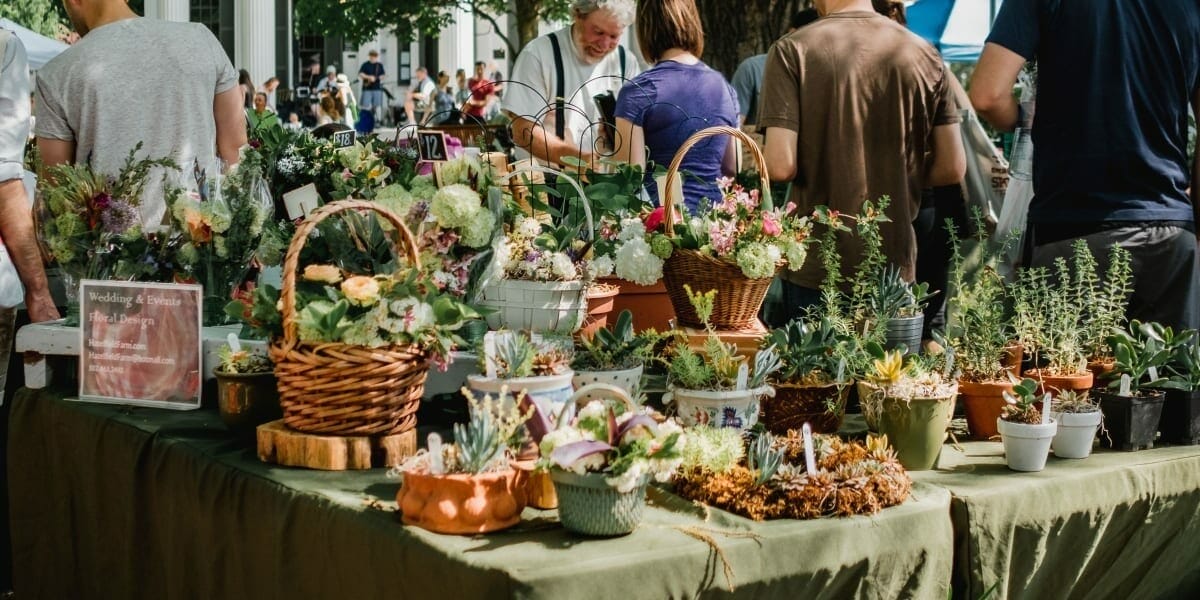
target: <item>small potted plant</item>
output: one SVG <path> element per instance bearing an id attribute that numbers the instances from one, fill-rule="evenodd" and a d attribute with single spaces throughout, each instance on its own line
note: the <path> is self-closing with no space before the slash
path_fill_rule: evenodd
<path id="1" fill-rule="evenodd" d="M 739 354 L 735 345 L 723 342 L 708 324 L 716 292 L 693 293 L 689 286 L 685 286 L 697 315 L 706 326 L 707 333 L 702 350 L 693 349 L 687 342 L 678 343 L 669 364 L 669 390 L 663 397 L 663 403 L 675 403 L 677 417 L 687 426 L 703 425 L 748 429 L 757 423 L 761 398 L 773 394 L 773 389 L 767 383 L 767 378 L 780 367 L 779 359 L 773 348 L 762 349 L 755 354 L 753 368 L 746 364 L 747 357 Z"/>
<path id="2" fill-rule="evenodd" d="M 218 351 L 219 363 L 214 372 L 217 382 L 219 411 L 222 420 L 230 431 L 240 436 L 253 435 L 258 425 L 283 418 L 274 371 L 274 365 L 266 355 L 239 347 L 235 350 L 227 344 Z"/>
<path id="3" fill-rule="evenodd" d="M 893 264 L 888 264 L 878 271 L 872 293 L 868 298 L 868 308 L 875 322 L 884 326 L 885 334 L 885 349 L 902 348 L 907 355 L 919 351 L 924 322 L 924 309 L 930 299 L 937 292 L 929 292 L 927 283 L 911 283 L 903 280 L 899 267 Z"/>
<path id="4" fill-rule="evenodd" d="M 443 444 L 437 433 L 430 434 L 427 447 L 398 466 L 403 482 L 396 498 L 404 523 L 440 533 L 455 534 L 478 534 L 504 529 L 519 522 L 521 513 L 526 505 L 525 472 L 512 466 L 513 448 L 508 444 L 517 438 L 514 434 L 530 415 L 503 391 L 495 399 L 489 394 L 478 400 L 470 392 L 466 393 L 470 415 L 468 422 L 454 424 L 454 444 Z"/>
<path id="5" fill-rule="evenodd" d="M 1115 367 L 1111 347 L 1107 341 L 1113 330 L 1126 326 L 1127 301 L 1133 290 L 1133 282 L 1129 251 L 1118 245 L 1112 245 L 1109 254 L 1109 264 L 1102 281 L 1098 275 L 1096 262 L 1085 240 L 1077 240 L 1073 245 L 1072 265 L 1074 272 L 1073 286 L 1082 326 L 1082 337 L 1088 368 L 1098 380 L 1105 377 Z"/>
<path id="6" fill-rule="evenodd" d="M 1012 392 L 1006 392 L 1004 396 L 1007 403 L 997 424 L 1005 450 L 1006 461 L 1009 468 L 1016 471 L 1033 472 L 1044 469 L 1052 441 L 1057 431 L 1057 423 L 1047 415 L 1043 419 L 1043 415 L 1036 405 L 1039 400 L 1037 382 L 1029 378 L 1025 378 L 1018 384 L 1014 385 Z M 1049 401 L 1050 393 L 1044 395 L 1043 404 Z"/>
<path id="7" fill-rule="evenodd" d="M 1055 263 L 1054 273 L 1043 267 L 1022 269 L 1012 290 L 1015 333 L 1025 352 L 1039 367 L 1026 371 L 1025 375 L 1037 381 L 1042 391 L 1088 390 L 1093 386 L 1094 376 L 1088 369 L 1084 340 L 1084 327 L 1080 321 L 1081 307 L 1071 285 L 1071 274 L 1065 259 L 1060 257 Z"/>
<path id="8" fill-rule="evenodd" d="M 927 470 L 933 468 L 936 463 L 950 423 L 957 394 L 957 382 L 948 374 L 953 372 L 953 349 L 949 347 L 940 355 L 910 355 L 906 358 L 899 350 L 885 351 L 877 342 L 868 342 L 863 349 L 873 358 L 870 370 L 858 386 L 859 396 L 865 418 L 870 426 L 884 434 L 894 448 L 901 463 L 909 470 Z"/>
<path id="9" fill-rule="evenodd" d="M 634 335 L 633 316 L 630 310 L 624 310 L 618 317 L 611 331 L 604 328 L 598 329 L 590 339 L 577 339 L 572 366 L 575 374 L 572 382 L 577 389 L 592 383 L 608 383 L 623 389 L 632 396 L 639 387 L 643 370 L 643 350 L 651 340 L 649 337 Z"/>
<path id="10" fill-rule="evenodd" d="M 1157 370 L 1165 366 L 1170 357 L 1172 332 L 1159 324 L 1150 322 L 1144 323 L 1133 320 L 1127 329 L 1116 331 L 1108 338 L 1116 361 L 1107 390 L 1096 391 L 1108 433 L 1104 441 L 1113 448 L 1123 450 L 1139 450 L 1153 447 L 1165 397 L 1164 390 L 1154 388 L 1167 382 Z"/>
<path id="11" fill-rule="evenodd" d="M 1180 334 L 1178 343 L 1171 354 L 1171 359 L 1167 366 L 1168 381 L 1161 385 L 1167 390 L 1160 420 L 1159 429 L 1162 441 L 1167 443 L 1193 445 L 1200 442 L 1200 338 L 1195 330 L 1186 330 Z"/>
<path id="12" fill-rule="evenodd" d="M 644 508 L 646 486 L 651 478 L 663 482 L 668 481 L 682 461 L 681 451 L 686 445 L 685 433 L 679 425 L 646 407 L 636 408 L 630 399 L 616 388 L 605 387 L 617 391 L 618 402 L 591 400 L 571 417 L 558 419 L 557 426 L 535 405 L 529 429 L 539 443 L 540 454 L 539 467 L 549 470 L 558 499 L 559 517 L 564 527 L 573 532 L 595 536 L 614 536 L 629 534 L 640 522 Z"/>
<path id="13" fill-rule="evenodd" d="M 525 395 L 540 406 L 544 413 L 558 415 L 573 393 L 572 381 L 574 374 L 570 367 L 572 359 L 571 347 L 557 340 L 520 332 L 506 332 L 489 333 L 477 351 L 482 373 L 467 376 L 467 387 L 476 394 L 499 394 L 506 389 L 517 395 Z"/>
<path id="14" fill-rule="evenodd" d="M 1052 402 L 1052 419 L 1059 424 L 1051 446 L 1056 457 L 1077 459 L 1086 458 L 1091 454 L 1096 434 L 1102 423 L 1103 415 L 1098 404 L 1090 398 L 1088 392 L 1080 392 L 1070 390 L 1060 393 Z"/>
<path id="15" fill-rule="evenodd" d="M 782 367 L 770 378 L 776 394 L 762 402 L 762 418 L 767 429 L 776 434 L 785 435 L 788 430 L 799 429 L 807 422 L 817 433 L 836 433 L 841 424 L 850 387 L 847 357 L 854 345 L 854 339 L 835 325 L 829 318 L 793 320 L 784 327 L 774 330 L 763 341 L 764 347 L 774 347 Z"/>

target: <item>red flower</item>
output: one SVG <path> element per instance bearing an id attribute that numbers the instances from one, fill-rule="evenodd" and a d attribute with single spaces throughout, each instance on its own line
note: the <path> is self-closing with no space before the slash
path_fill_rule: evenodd
<path id="1" fill-rule="evenodd" d="M 665 208 L 660 206 L 652 210 L 644 219 L 644 226 L 648 232 L 658 231 L 663 224 L 665 217 Z M 673 214 L 676 223 L 682 220 L 680 213 L 676 210 Z"/>

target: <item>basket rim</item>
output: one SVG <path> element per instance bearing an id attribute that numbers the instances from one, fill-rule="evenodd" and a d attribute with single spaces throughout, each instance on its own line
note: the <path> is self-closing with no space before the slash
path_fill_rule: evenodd
<path id="1" fill-rule="evenodd" d="M 759 145 L 744 132 L 737 128 L 722 125 L 701 129 L 686 139 L 675 154 L 666 173 L 664 197 L 662 203 L 666 208 L 664 212 L 664 227 L 666 237 L 674 237 L 674 216 L 676 200 L 673 193 L 673 181 L 679 177 L 678 172 L 688 151 L 703 139 L 720 135 L 729 135 L 735 137 L 750 148 L 751 154 L 757 164 L 759 173 L 762 203 L 768 209 L 772 207 L 770 185 L 765 158 Z"/>

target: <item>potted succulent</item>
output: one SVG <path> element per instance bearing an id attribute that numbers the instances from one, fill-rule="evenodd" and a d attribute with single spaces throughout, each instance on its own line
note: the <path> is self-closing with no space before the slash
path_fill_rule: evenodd
<path id="1" fill-rule="evenodd" d="M 997 424 L 1005 450 L 1006 461 L 1009 468 L 1016 471 L 1033 472 L 1044 469 L 1052 441 L 1057 431 L 1057 423 L 1047 415 L 1043 415 L 1036 405 L 1039 399 L 1037 382 L 1029 378 L 1025 378 L 1013 387 L 1013 391 L 1005 393 L 1004 397 L 1007 403 Z M 1043 401 L 1043 406 L 1049 399 L 1051 394 L 1045 393 Z"/>
<path id="2" fill-rule="evenodd" d="M 938 292 L 929 292 L 927 283 L 908 283 L 902 278 L 899 267 L 889 263 L 878 271 L 871 294 L 868 298 L 868 309 L 877 323 L 883 325 L 885 333 L 885 349 L 902 348 L 907 355 L 919 351 L 924 322 L 924 309 L 930 298 Z"/>
<path id="3" fill-rule="evenodd" d="M 707 336 L 702 350 L 695 350 L 686 342 L 678 342 L 669 363 L 669 390 L 663 397 L 663 403 L 675 403 L 677 417 L 687 426 L 703 425 L 749 429 L 758 421 L 760 398 L 774 394 L 766 379 L 780 367 L 779 358 L 772 347 L 755 353 L 753 368 L 746 364 L 746 356 L 739 354 L 736 346 L 722 341 L 708 323 L 716 293 L 693 293 L 690 287 L 685 285 L 685 289 L 701 322 L 706 324 Z"/>
<path id="4" fill-rule="evenodd" d="M 1150 322 L 1144 323 L 1133 320 L 1127 329 L 1116 331 L 1108 338 L 1116 361 L 1107 390 L 1096 391 L 1108 433 L 1104 441 L 1112 448 L 1124 450 L 1137 450 L 1153 447 L 1166 393 L 1153 387 L 1167 382 L 1157 372 L 1170 360 L 1172 332 L 1159 324 Z"/>
<path id="5" fill-rule="evenodd" d="M 949 374 L 953 373 L 953 348 L 948 346 L 941 355 L 910 355 L 906 358 L 899 350 L 885 351 L 877 342 L 868 342 L 864 349 L 873 357 L 871 370 L 858 385 L 859 397 L 868 425 L 884 434 L 894 448 L 901 463 L 909 470 L 929 470 L 936 464 L 953 413 L 958 384 Z"/>
<path id="6" fill-rule="evenodd" d="M 1051 447 L 1056 457 L 1077 459 L 1086 458 L 1091 454 L 1094 440 L 1103 420 L 1103 415 L 1098 404 L 1090 398 L 1088 392 L 1080 392 L 1070 390 L 1060 393 L 1052 402 L 1052 419 L 1058 423 L 1058 430 L 1054 437 Z"/>
<path id="7" fill-rule="evenodd" d="M 1159 425 L 1162 442 L 1191 445 L 1200 443 L 1200 338 L 1195 330 L 1188 330 L 1180 334 L 1180 342 L 1174 349 L 1166 369 L 1169 374 L 1168 381 L 1161 385 L 1167 390 Z"/>
<path id="8" fill-rule="evenodd" d="M 500 394 L 507 389 L 517 396 L 526 395 L 547 414 L 558 415 L 573 393 L 572 381 L 574 374 L 570 367 L 572 359 L 571 347 L 556 340 L 521 332 L 505 332 L 487 333 L 481 348 L 477 349 L 482 373 L 469 375 L 467 379 L 467 387 L 476 394 Z"/>
<path id="9" fill-rule="evenodd" d="M 513 435 L 528 417 L 505 392 L 497 396 L 485 395 L 481 401 L 468 391 L 469 421 L 453 425 L 454 444 L 443 444 L 437 433 L 430 433 L 427 447 L 398 466 L 403 480 L 396 497 L 404 523 L 440 533 L 457 534 L 474 534 L 500 530 L 516 524 L 526 504 L 525 471 L 513 467 L 511 440 L 518 439 Z"/>
<path id="10" fill-rule="evenodd" d="M 997 267 L 1010 243 L 1006 240 L 998 244 L 990 244 L 982 232 L 986 231 L 977 212 L 976 227 L 981 233 L 977 241 L 984 248 L 981 266 L 968 275 L 961 243 L 952 225 L 949 229 L 952 254 L 950 286 L 953 291 L 946 304 L 947 336 L 954 350 L 959 368 L 959 400 L 963 405 L 970 434 L 977 439 L 989 439 L 997 435 L 996 422 L 1006 404 L 1003 393 L 1012 390 L 1014 379 L 1005 362 L 1013 334 L 1007 307 L 1007 287 Z"/>
<path id="11" fill-rule="evenodd" d="M 647 337 L 635 335 L 633 329 L 633 314 L 625 309 L 618 317 L 611 331 L 604 328 L 598 329 L 590 339 L 580 339 L 576 341 L 574 358 L 572 364 L 574 372 L 573 383 L 576 389 L 592 383 L 608 383 L 623 389 L 632 396 L 639 387 L 643 370 L 643 350 L 651 340 Z"/>
<path id="12" fill-rule="evenodd" d="M 1012 288 L 1015 333 L 1025 352 L 1040 367 L 1026 371 L 1025 375 L 1037 381 L 1042 391 L 1088 390 L 1093 386 L 1094 377 L 1087 367 L 1087 356 L 1084 343 L 1084 328 L 1080 321 L 1081 308 L 1071 285 L 1071 275 L 1066 260 L 1060 257 L 1056 260 L 1054 275 L 1044 266 L 1020 270 L 1016 283 Z"/>
<path id="13" fill-rule="evenodd" d="M 535 404 L 529 428 L 540 448 L 539 468 L 549 470 L 558 498 L 559 517 L 564 527 L 573 532 L 595 536 L 614 536 L 629 534 L 640 522 L 645 503 L 645 491 L 649 480 L 668 481 L 682 460 L 681 451 L 687 445 L 683 429 L 676 423 L 645 407 L 635 407 L 629 397 L 617 390 L 618 403 L 593 399 L 573 414 L 560 416 L 555 425 Z"/>
<path id="14" fill-rule="evenodd" d="M 774 330 L 763 341 L 764 347 L 774 347 L 782 367 L 770 378 L 776 395 L 762 402 L 762 419 L 767 429 L 776 434 L 785 435 L 788 430 L 799 429 L 807 422 L 817 433 L 836 433 L 841 424 L 850 387 L 847 357 L 854 344 L 853 337 L 841 330 L 827 316 L 819 319 L 793 320 L 784 327 Z"/>
<path id="15" fill-rule="evenodd" d="M 282 411 L 272 362 L 266 355 L 239 347 L 235 350 L 227 344 L 218 351 L 219 364 L 214 370 L 218 392 L 218 405 L 221 418 L 230 431 L 240 436 L 253 435 L 258 425 L 282 418 Z"/>

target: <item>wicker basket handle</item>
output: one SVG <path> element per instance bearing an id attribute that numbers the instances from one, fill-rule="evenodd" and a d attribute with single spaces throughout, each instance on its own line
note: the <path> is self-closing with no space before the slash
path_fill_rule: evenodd
<path id="1" fill-rule="evenodd" d="M 295 320 L 295 286 L 300 252 L 305 244 L 310 233 L 320 222 L 333 215 L 354 210 L 373 210 L 393 225 L 398 236 L 406 258 L 412 266 L 419 266 L 418 248 L 414 238 L 402 219 L 393 212 L 382 206 L 371 202 L 359 200 L 343 200 L 324 205 L 311 213 L 307 219 L 298 227 L 289 245 L 284 264 L 281 294 L 284 336 L 283 347 L 289 349 L 295 347 L 297 340 L 297 326 Z"/>
<path id="2" fill-rule="evenodd" d="M 574 404 L 578 407 L 579 402 L 590 392 L 602 392 L 606 395 L 619 400 L 629 411 L 633 411 L 637 408 L 628 392 L 621 388 L 611 384 L 595 382 L 584 386 L 575 391 L 568 401 L 569 404 Z"/>
<path id="3" fill-rule="evenodd" d="M 738 139 L 748 146 L 757 165 L 760 178 L 761 193 L 762 201 L 768 209 L 772 207 L 770 191 L 770 185 L 764 156 L 761 149 L 756 142 L 740 129 L 727 126 L 715 126 L 700 130 L 685 140 L 675 155 L 667 171 L 664 194 L 661 203 L 664 207 L 664 223 L 667 236 L 674 237 L 674 212 L 673 183 L 679 176 L 678 171 L 687 152 L 703 139 L 719 135 L 730 135 Z"/>

